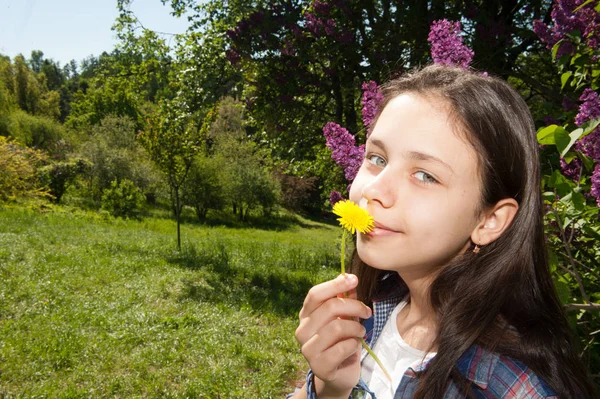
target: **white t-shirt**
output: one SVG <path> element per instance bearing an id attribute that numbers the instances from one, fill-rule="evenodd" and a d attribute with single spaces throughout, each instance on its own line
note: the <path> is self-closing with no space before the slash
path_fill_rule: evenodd
<path id="1" fill-rule="evenodd" d="M 361 370 L 361 377 L 371 391 L 373 391 L 378 399 L 393 399 L 396 388 L 398 387 L 404 374 L 409 367 L 415 367 L 421 363 L 433 357 L 437 353 L 428 353 L 411 347 L 401 338 L 397 325 L 397 316 L 402 309 L 407 303 L 406 299 L 397 305 L 386 322 L 383 329 L 372 350 L 377 355 L 392 378 L 392 383 L 388 380 L 383 372 L 371 356 L 367 356 L 362 363 Z"/>

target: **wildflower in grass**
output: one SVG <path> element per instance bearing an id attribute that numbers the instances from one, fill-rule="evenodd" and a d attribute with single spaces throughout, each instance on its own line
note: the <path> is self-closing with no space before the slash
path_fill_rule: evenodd
<path id="1" fill-rule="evenodd" d="M 353 234 L 357 231 L 364 233 L 370 232 L 374 227 L 374 219 L 367 211 L 359 206 L 355 203 L 349 200 L 337 201 L 333 208 L 333 213 L 339 216 L 338 220 L 343 228 L 341 248 L 341 274 L 345 274 L 345 243 L 348 231 Z M 361 345 L 381 368 L 384 373 L 391 383 L 391 377 L 383 365 L 380 360 L 368 346 L 363 338 L 360 338 Z"/>
<path id="2" fill-rule="evenodd" d="M 459 66 L 463 68 L 467 68 L 473 59 L 474 52 L 465 45 L 460 35 L 462 32 L 460 22 L 452 22 L 444 19 L 442 20 L 434 21 L 431 26 L 428 40 L 431 44 L 431 54 L 435 63 L 446 65 L 452 65 Z"/>

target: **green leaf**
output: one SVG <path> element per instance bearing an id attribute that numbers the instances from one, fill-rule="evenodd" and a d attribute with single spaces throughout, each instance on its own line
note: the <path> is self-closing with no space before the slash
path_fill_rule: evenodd
<path id="1" fill-rule="evenodd" d="M 559 278 L 559 279 L 555 281 L 555 285 L 557 292 L 557 293 L 562 304 L 567 304 L 572 302 L 571 296 L 571 292 L 568 284 L 561 278 Z"/>
<path id="2" fill-rule="evenodd" d="M 599 13 L 600 13 L 600 1 L 599 4 L 595 7 L 595 11 Z"/>
<path id="3" fill-rule="evenodd" d="M 562 90 L 568 81 L 572 74 L 572 72 L 568 71 L 561 75 L 561 90 Z"/>
<path id="4" fill-rule="evenodd" d="M 597 0 L 588 0 L 586 1 L 577 7 L 573 10 L 574 13 L 578 11 L 589 4 L 594 2 Z M 596 7 L 598 7 L 597 5 Z"/>
<path id="5" fill-rule="evenodd" d="M 585 208 L 586 200 L 583 194 L 579 192 L 573 192 L 572 195 L 571 201 L 573 205 L 576 210 L 581 211 Z"/>
<path id="6" fill-rule="evenodd" d="M 563 158 L 567 164 L 570 164 L 573 159 L 577 158 L 577 153 L 575 152 L 568 152 Z"/>
<path id="7" fill-rule="evenodd" d="M 537 133 L 537 139 L 539 144 L 547 145 L 556 144 L 556 132 L 564 132 L 564 134 L 568 136 L 568 133 L 563 127 L 553 124 L 546 127 L 539 129 Z M 563 133 L 558 133 L 561 134 Z"/>
<path id="8" fill-rule="evenodd" d="M 559 185 L 564 184 L 568 184 L 568 180 L 561 174 L 559 170 L 555 170 L 548 180 L 548 186 L 552 188 L 557 188 Z"/>
<path id="9" fill-rule="evenodd" d="M 570 184 L 568 183 L 561 183 L 556 186 L 556 190 L 557 194 L 561 197 L 564 197 L 568 195 L 572 192 L 572 188 Z"/>
<path id="10" fill-rule="evenodd" d="M 594 169 L 594 160 L 584 154 L 580 153 L 578 153 L 578 156 L 582 161 L 586 169 L 586 170 L 591 171 Z"/>
<path id="11" fill-rule="evenodd" d="M 564 39 L 561 39 L 553 46 L 551 51 L 552 55 L 552 58 L 555 59 L 557 58 L 557 54 L 558 50 L 559 49 L 561 44 Z"/>
<path id="12" fill-rule="evenodd" d="M 543 199 L 552 203 L 556 198 L 556 194 L 552 191 L 545 191 L 543 194 Z"/>
<path id="13" fill-rule="evenodd" d="M 587 135 L 596 129 L 600 124 L 600 119 L 595 119 L 587 122 L 582 125 L 581 127 L 583 130 L 582 136 L 580 137 L 583 137 Z"/>
<path id="14" fill-rule="evenodd" d="M 573 131 L 569 133 L 564 129 L 556 129 L 555 134 L 555 138 L 556 146 L 562 158 L 569 151 L 572 146 L 579 138 L 583 133 L 583 128 L 578 128 Z"/>
<path id="15" fill-rule="evenodd" d="M 558 262 L 558 258 L 556 254 L 550 249 L 548 249 L 548 261 L 550 269 L 551 272 L 555 272 L 557 268 Z"/>
<path id="16" fill-rule="evenodd" d="M 598 231 L 598 227 L 594 228 L 586 224 L 586 225 L 583 226 L 583 231 L 588 235 L 596 239 L 596 240 L 600 240 L 600 234 Z"/>

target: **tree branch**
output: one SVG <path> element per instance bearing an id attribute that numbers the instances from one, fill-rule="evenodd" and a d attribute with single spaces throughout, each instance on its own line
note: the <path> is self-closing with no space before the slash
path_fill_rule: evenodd
<path id="1" fill-rule="evenodd" d="M 566 311 L 580 310 L 593 311 L 600 311 L 600 304 L 598 303 L 581 304 L 577 303 L 570 303 L 572 304 L 568 304 L 564 305 L 565 312 Z"/>

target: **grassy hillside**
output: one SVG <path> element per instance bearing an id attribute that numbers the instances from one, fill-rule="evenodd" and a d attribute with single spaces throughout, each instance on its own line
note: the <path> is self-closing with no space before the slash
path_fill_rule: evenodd
<path id="1" fill-rule="evenodd" d="M 234 228 L 188 224 L 183 226 L 183 251 L 175 251 L 175 225 L 168 219 L 150 218 L 140 221 L 124 221 L 66 208 L 56 208 L 44 213 L 18 208 L 0 209 L 0 387 L 0 397 L 36 397 L 251 398 L 278 398 L 289 390 L 289 382 L 297 377 L 303 364 L 293 334 L 303 298 L 312 285 L 334 276 L 338 271 L 338 254 L 336 248 L 339 230 L 332 226 L 299 219 L 297 223 L 272 224 L 277 229 Z"/>

